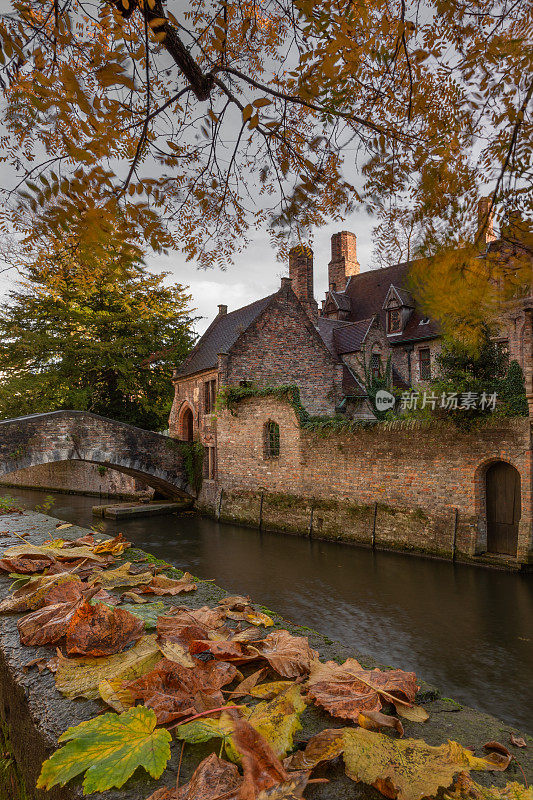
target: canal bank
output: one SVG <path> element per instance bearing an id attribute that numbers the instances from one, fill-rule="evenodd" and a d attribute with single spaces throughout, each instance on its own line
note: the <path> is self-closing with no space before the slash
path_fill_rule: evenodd
<path id="1" fill-rule="evenodd" d="M 99 529 L 113 536 L 122 531 L 135 546 L 147 550 L 176 567 L 211 580 L 235 593 L 247 593 L 262 605 L 361 652 L 369 653 L 380 662 L 399 664 L 441 688 L 444 695 L 493 715 L 532 734 L 533 688 L 531 678 L 533 659 L 533 581 L 530 575 L 509 573 L 355 547 L 343 543 L 312 540 L 285 534 L 267 533 L 230 524 L 222 524 L 188 512 L 174 516 L 118 521 L 98 520 Z M 95 524 L 90 497 L 54 495 L 47 506 L 47 493 L 21 490 L 12 493 L 28 508 L 46 507 L 54 517 L 87 527 Z"/>
<path id="2" fill-rule="evenodd" d="M 37 658 L 49 658 L 50 648 L 23 647 L 20 643 L 16 624 L 20 614 L 0 615 L 0 706 L 6 761 L 13 760 L 0 778 L 3 794 L 9 800 L 70 800 L 81 796 L 80 784 L 75 782 L 60 790 L 39 793 L 33 788 L 42 762 L 57 746 L 57 739 L 66 728 L 93 717 L 103 710 L 101 703 L 90 700 L 67 700 L 56 691 L 52 674 L 48 670 L 38 673 L 35 668 L 23 669 L 25 665 Z M 533 777 L 533 739 L 527 737 L 528 748 L 518 749 L 510 745 L 511 727 L 488 714 L 481 713 L 441 696 L 438 689 L 422 682 L 417 699 L 430 716 L 425 724 L 405 721 L 406 736 L 421 739 L 432 745 L 438 745 L 452 739 L 482 755 L 484 743 L 495 740 L 508 747 L 516 758 L 504 773 L 475 773 L 476 780 L 483 785 L 502 785 L 511 780 L 523 781 L 522 769 L 528 781 Z M 20 542 L 20 536 L 37 545 L 54 536 L 57 522 L 55 518 L 32 512 L 3 515 L 0 522 L 2 550 Z M 311 647 L 319 651 L 321 660 L 343 661 L 348 658 L 357 658 L 365 668 L 375 667 L 377 662 L 352 647 L 334 642 L 328 637 L 286 621 L 274 613 L 274 630 L 282 628 L 297 636 L 307 636 Z M 136 776 L 121 790 L 91 795 L 97 800 L 144 800 L 159 786 L 175 786 L 181 748 L 173 743 L 171 758 L 161 778 L 155 781 Z M 329 783 L 310 786 L 305 795 L 311 800 L 339 800 L 343 798 L 374 799 L 381 796 L 364 784 L 354 784 L 335 766 L 328 773 Z M 339 721 L 309 705 L 301 716 L 302 728 L 296 735 L 295 743 L 303 743 L 323 728 L 338 727 Z M 179 598 L 179 603 L 193 609 L 215 604 L 227 593 L 209 581 L 198 581 L 198 591 Z M 180 786 L 189 779 L 199 760 L 213 750 L 207 745 L 185 747 L 180 772 Z M 0 577 L 0 597 L 7 596 L 12 579 L 3 573 Z M 62 535 L 74 539 L 87 533 L 86 529 L 74 525 Z M 128 551 L 128 560 L 145 557 L 138 551 Z M 173 577 L 180 573 L 169 569 L 164 572 Z M 395 668 L 404 668 L 404 664 L 396 663 Z M 508 677 L 502 672 L 500 678 L 505 681 Z M 523 731 L 514 731 L 515 735 L 523 735 Z"/>

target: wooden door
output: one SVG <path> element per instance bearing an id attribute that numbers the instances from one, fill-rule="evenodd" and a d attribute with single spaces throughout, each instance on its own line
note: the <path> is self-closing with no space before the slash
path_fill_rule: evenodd
<path id="1" fill-rule="evenodd" d="M 505 462 L 496 462 L 489 467 L 486 476 L 487 539 L 487 552 L 517 556 L 518 526 L 521 514 L 520 489 L 520 474 L 513 466 Z"/>

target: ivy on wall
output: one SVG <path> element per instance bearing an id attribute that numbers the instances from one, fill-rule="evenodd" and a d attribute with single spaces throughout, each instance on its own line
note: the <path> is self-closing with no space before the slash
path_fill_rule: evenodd
<path id="1" fill-rule="evenodd" d="M 192 442 L 179 441 L 178 443 L 184 460 L 184 469 L 188 483 L 193 489 L 197 496 L 200 491 L 203 481 L 203 469 L 205 449 L 200 441 L 196 440 Z"/>

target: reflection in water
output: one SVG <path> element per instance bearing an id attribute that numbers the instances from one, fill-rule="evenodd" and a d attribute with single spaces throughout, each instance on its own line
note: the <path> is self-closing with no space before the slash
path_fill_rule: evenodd
<path id="1" fill-rule="evenodd" d="M 528 576 L 380 552 L 290 536 L 266 533 L 191 516 L 174 516 L 105 523 L 105 530 L 112 534 L 120 530 L 136 545 L 202 578 L 214 578 L 218 584 L 233 592 L 250 594 L 254 601 L 370 655 L 385 664 L 412 670 L 429 682 L 438 686 L 444 694 L 515 724 L 522 732 L 531 731 L 533 644 L 533 580 Z M 86 497 L 56 494 L 51 514 L 85 526 L 95 523 L 90 511 L 96 500 Z M 11 494 L 24 498 L 29 508 L 41 503 L 45 493 L 10 489 Z"/>

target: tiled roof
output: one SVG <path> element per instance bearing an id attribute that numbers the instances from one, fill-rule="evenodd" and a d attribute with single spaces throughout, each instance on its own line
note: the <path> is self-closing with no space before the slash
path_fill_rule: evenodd
<path id="1" fill-rule="evenodd" d="M 345 294 L 350 298 L 351 306 L 350 321 L 357 322 L 367 319 L 378 313 L 383 326 L 386 331 L 386 315 L 383 306 L 387 294 L 392 284 L 399 291 L 406 292 L 405 300 L 409 299 L 409 306 L 414 304 L 407 288 L 408 282 L 408 275 L 411 262 L 404 262 L 385 268 L 369 270 L 350 277 L 346 287 Z M 420 339 L 433 338 L 440 335 L 439 327 L 436 321 L 431 320 L 427 323 L 420 324 L 424 316 L 415 309 L 411 314 L 403 332 L 398 335 L 388 337 L 391 344 Z"/>
<path id="2" fill-rule="evenodd" d="M 367 397 L 367 392 L 363 385 L 352 370 L 347 365 L 343 365 L 342 390 L 345 395 L 353 397 Z"/>
<path id="3" fill-rule="evenodd" d="M 270 295 L 246 306 L 229 313 L 217 316 L 199 340 L 176 374 L 182 376 L 191 374 L 215 367 L 218 361 L 218 354 L 228 352 L 242 332 L 244 332 L 266 307 L 274 295 Z"/>
<path id="4" fill-rule="evenodd" d="M 351 308 L 350 298 L 343 292 L 330 291 L 329 293 L 337 308 L 342 311 L 350 312 Z"/>
<path id="5" fill-rule="evenodd" d="M 350 327 L 351 323 L 324 317 L 318 317 L 315 322 L 317 330 L 325 345 L 332 355 L 338 358 L 338 352 L 335 341 L 335 332 L 344 326 L 345 327 Z"/>
<path id="6" fill-rule="evenodd" d="M 356 352 L 360 350 L 374 318 L 363 320 L 336 328 L 333 333 L 333 338 L 336 351 L 339 355 L 346 353 Z"/>

